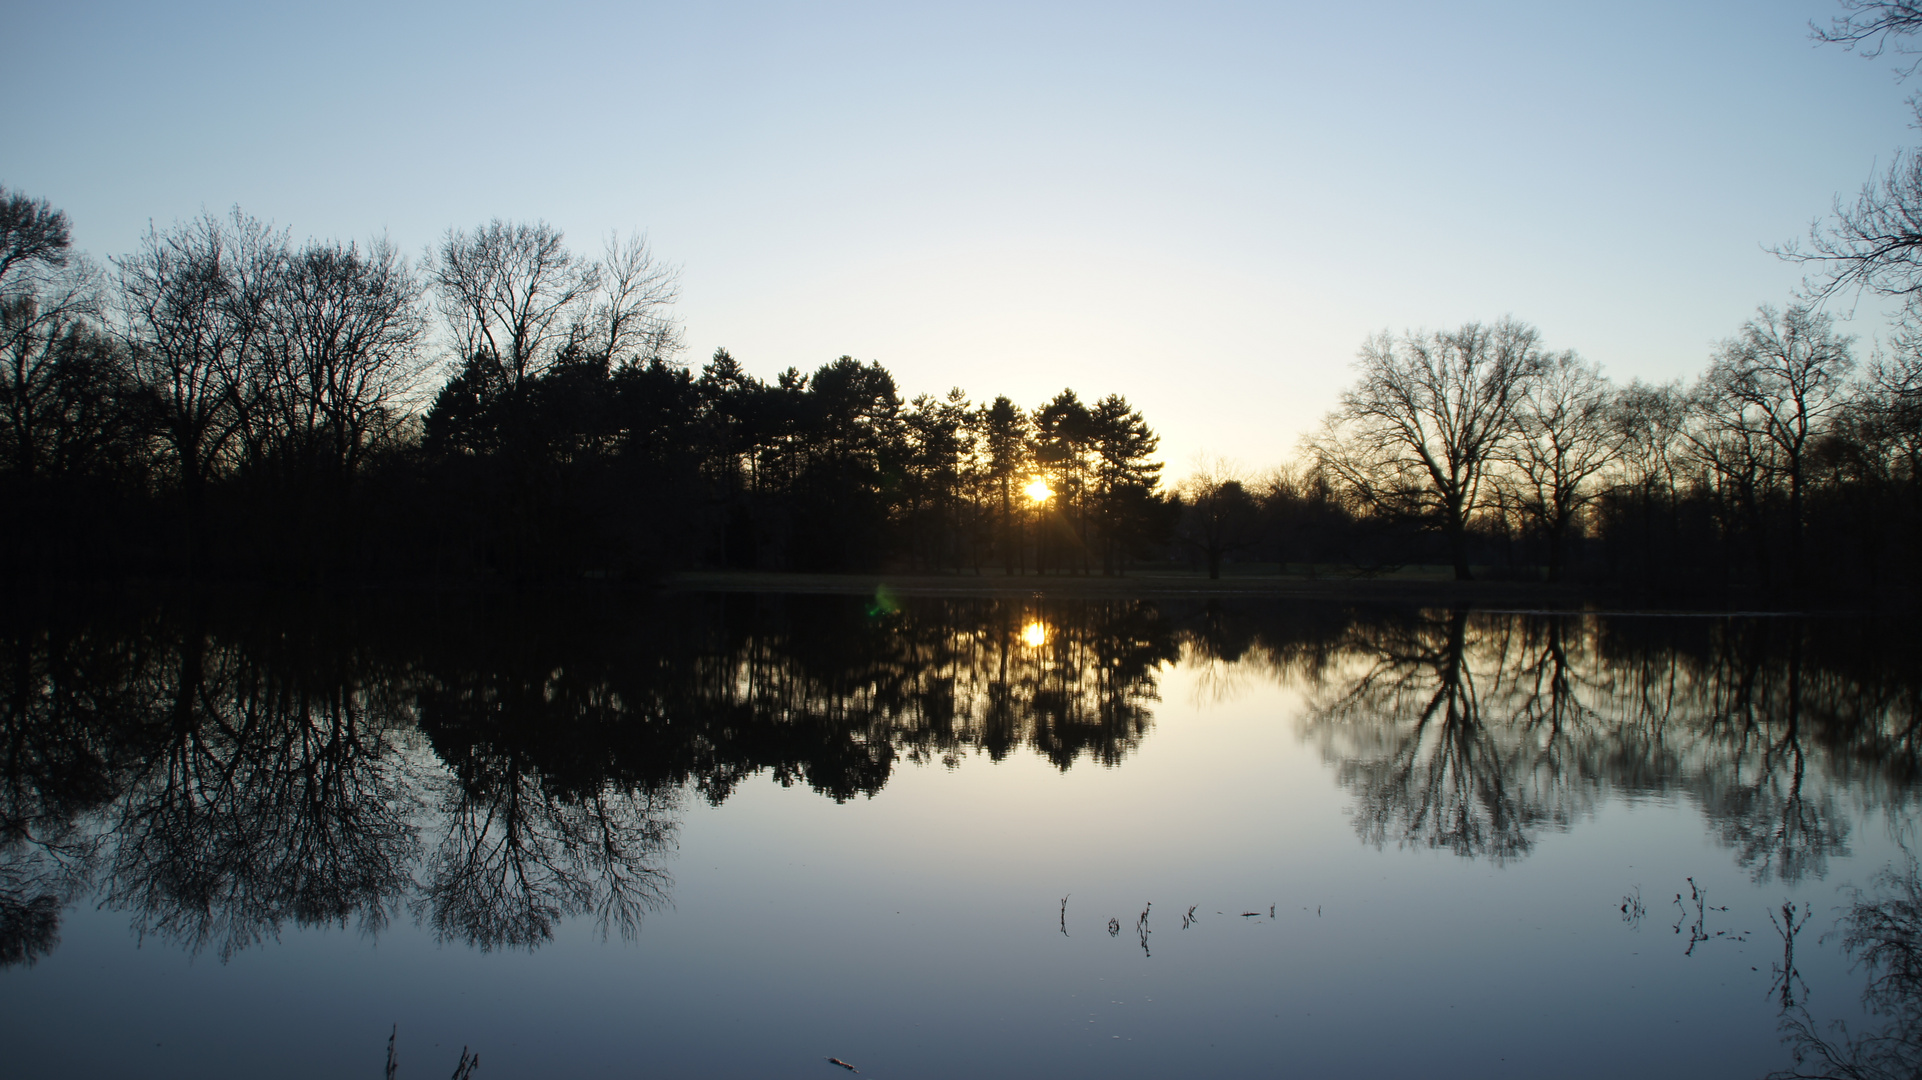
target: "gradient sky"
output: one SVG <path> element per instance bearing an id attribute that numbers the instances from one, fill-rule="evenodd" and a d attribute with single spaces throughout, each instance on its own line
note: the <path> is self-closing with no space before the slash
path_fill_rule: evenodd
<path id="1" fill-rule="evenodd" d="M 647 229 L 659 254 L 683 265 L 687 360 L 697 366 L 720 345 L 761 376 L 849 354 L 886 363 L 907 396 L 951 387 L 1034 405 L 1069 385 L 1087 397 L 1123 392 L 1162 434 L 1172 475 L 1208 451 L 1258 467 L 1286 460 L 1339 394 L 1366 334 L 1515 315 L 1623 378 L 1689 378 L 1760 303 L 1786 303 L 1802 273 L 1771 255 L 1915 138 L 1893 66 L 1811 43 L 1807 22 L 1834 14 L 1833 0 L 1539 4 L 828 5 L 87 3 L 5 0 L 8 56 L 0 72 L 0 182 L 68 210 L 80 245 L 99 258 L 130 251 L 145 228 L 236 205 L 304 236 L 359 238 L 385 231 L 408 252 L 493 217 L 549 220 L 587 251 L 610 229 Z M 1882 327 L 1867 304 L 1846 328 L 1870 340 Z"/>

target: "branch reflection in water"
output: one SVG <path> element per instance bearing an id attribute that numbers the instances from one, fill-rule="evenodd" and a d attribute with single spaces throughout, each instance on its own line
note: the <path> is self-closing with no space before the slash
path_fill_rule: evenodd
<path id="1" fill-rule="evenodd" d="M 190 602 L 184 610 L 45 611 L 10 625 L 0 686 L 0 964 L 32 963 L 57 945 L 60 911 L 88 894 L 130 914 L 137 933 L 226 958 L 295 926 L 336 926 L 375 936 L 404 910 L 446 940 L 484 949 L 538 947 L 569 917 L 592 915 L 601 931 L 633 937 L 646 914 L 669 902 L 680 807 L 689 792 L 718 805 L 747 777 L 766 771 L 784 785 L 800 782 L 838 801 L 879 792 L 898 761 L 956 763 L 968 751 L 999 759 L 1025 745 L 1065 770 L 1079 760 L 1118 765 L 1149 731 L 1157 667 L 1177 655 L 1172 629 L 1150 605 L 925 604 L 887 610 L 840 601 L 734 599 L 530 610 L 510 602 L 433 612 L 306 604 L 260 609 Z"/>
<path id="2" fill-rule="evenodd" d="M 840 801 L 878 794 L 900 763 L 956 765 L 972 754 L 998 761 L 1023 748 L 1065 771 L 1078 763 L 1120 767 L 1150 734 L 1163 668 L 1182 664 L 1204 699 L 1228 699 L 1258 680 L 1299 686 L 1308 702 L 1301 729 L 1353 796 L 1358 835 L 1369 845 L 1442 849 L 1499 863 L 1527 856 L 1544 833 L 1573 827 L 1610 796 L 1680 795 L 1700 808 L 1714 833 L 1758 880 L 1818 877 L 1850 837 L 1845 805 L 1908 807 L 1918 766 L 1916 646 L 1865 621 L 1650 619 L 1189 602 L 920 599 L 873 605 L 862 598 L 728 595 L 621 600 L 431 597 L 385 603 L 191 598 L 125 609 L 54 603 L 4 616 L 0 657 L 0 964 L 29 964 L 56 946 L 61 911 L 91 895 L 129 914 L 138 933 L 225 958 L 297 926 L 350 926 L 371 936 L 405 913 L 447 940 L 486 949 L 539 947 L 572 917 L 627 938 L 673 895 L 669 867 L 686 798 L 724 803 L 745 779 L 762 773 Z"/>
<path id="3" fill-rule="evenodd" d="M 1911 804 L 1918 762 L 1918 670 L 1913 642 L 1874 625 L 1770 619 L 1609 619 L 1454 611 L 1353 621 L 1334 650 L 1306 652 L 1315 691 L 1305 728 L 1356 797 L 1356 828 L 1367 843 L 1445 849 L 1498 863 L 1529 854 L 1542 830 L 1564 830 L 1592 814 L 1603 797 L 1680 796 L 1698 806 L 1719 838 L 1758 882 L 1823 876 L 1829 856 L 1847 853 L 1849 829 L 1845 795 L 1893 808 Z M 1819 663 L 1807 655 L 1818 640 L 1825 651 Z M 1282 650 L 1273 663 L 1303 663 Z"/>
<path id="4" fill-rule="evenodd" d="M 1861 1003 L 1871 1020 L 1865 1030 L 1851 1031 L 1843 1020 L 1821 1025 L 1802 1004 L 1795 1002 L 1784 984 L 1782 1029 L 1793 1055 L 1793 1067 L 1770 1074 L 1770 1079 L 1815 1078 L 1842 1080 L 1906 1080 L 1922 1074 L 1922 871 L 1912 856 L 1905 864 L 1890 865 L 1865 889 L 1856 889 L 1840 919 L 1841 945 L 1867 980 Z M 1792 974 L 1792 930 L 1785 934 L 1785 965 Z"/>

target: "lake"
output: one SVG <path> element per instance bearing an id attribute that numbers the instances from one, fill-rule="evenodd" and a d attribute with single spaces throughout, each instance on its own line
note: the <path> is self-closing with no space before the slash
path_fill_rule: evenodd
<path id="1" fill-rule="evenodd" d="M 1922 654 L 1908 619 L 1416 609 L 1323 602 L 899 597 L 672 594 L 658 598 L 230 595 L 21 601 L 0 620 L 0 997 L 8 1075 L 376 1077 L 392 1047 L 401 1080 L 447 1075 L 466 1048 L 480 1055 L 479 1077 L 837 1077 L 846 1061 L 864 1076 L 1762 1077 L 1777 1073 L 1909 1076 L 1922 1059 L 1922 899 L 1912 856 L 1922 753 Z"/>

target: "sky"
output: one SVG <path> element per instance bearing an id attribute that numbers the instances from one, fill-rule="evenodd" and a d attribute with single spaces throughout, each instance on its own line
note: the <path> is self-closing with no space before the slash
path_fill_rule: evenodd
<path id="1" fill-rule="evenodd" d="M 0 0 L 10 47 L 0 74 L 0 183 L 66 210 L 78 245 L 100 260 L 132 250 L 145 230 L 235 206 L 305 237 L 356 239 L 385 234 L 409 253 L 494 218 L 548 221 L 589 252 L 612 230 L 645 230 L 658 254 L 682 267 L 686 361 L 697 367 L 719 346 L 764 377 L 849 355 L 886 364 L 907 397 L 950 388 L 1034 406 L 1070 386 L 1087 399 L 1122 393 L 1161 435 L 1172 479 L 1206 453 L 1259 469 L 1286 461 L 1337 400 L 1364 337 L 1515 316 L 1623 380 L 1692 379 L 1759 304 L 1788 304 L 1803 273 L 1768 250 L 1795 239 L 1917 137 L 1894 63 L 1812 43 L 1808 26 L 1835 13 L 1834 0 L 1734 0 L 1730 2 L 1253 4 L 311 4 Z M 1836 306 L 1865 355 L 1884 328 L 1876 303 Z"/>

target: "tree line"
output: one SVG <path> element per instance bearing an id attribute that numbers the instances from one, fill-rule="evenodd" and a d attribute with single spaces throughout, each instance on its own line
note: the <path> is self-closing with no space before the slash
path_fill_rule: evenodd
<path id="1" fill-rule="evenodd" d="M 1359 353 L 1356 379 L 1295 463 L 1257 479 L 1218 462 L 1188 478 L 1180 537 L 1213 574 L 1234 558 L 1378 572 L 1413 563 L 1442 565 L 1460 580 L 1481 573 L 1603 583 L 1647 596 L 1836 595 L 1915 598 L 1922 581 L 1922 151 L 1910 149 L 1812 229 L 1808 242 L 1775 249 L 1811 271 L 1793 304 L 1764 306 L 1716 349 L 1693 382 L 1612 384 L 1588 359 L 1544 346 L 1539 330 L 1514 319 L 1368 338 Z M 1912 0 L 1840 0 L 1841 13 L 1811 36 L 1870 56 L 1897 54 L 1902 78 L 1916 72 L 1922 5 Z M 1865 292 L 1899 302 L 1899 311 L 1884 345 L 1864 359 L 1823 308 L 1828 301 Z"/>
<path id="2" fill-rule="evenodd" d="M 1441 564 L 1463 581 L 1478 574 L 1596 580 L 1656 594 L 1737 588 L 1802 595 L 1816 589 L 1871 590 L 1915 586 L 1922 539 L 1922 335 L 1905 323 L 1888 350 L 1864 365 L 1828 315 L 1807 304 L 1764 308 L 1719 346 L 1694 382 L 1616 384 L 1573 350 L 1548 350 L 1536 328 L 1512 319 L 1370 338 L 1361 349 L 1355 380 L 1296 464 L 1257 480 L 1222 466 L 1187 479 L 1183 534 L 1213 562 L 1225 557 L 1385 570 L 1411 563 Z"/>
<path id="3" fill-rule="evenodd" d="M 43 200 L 0 192 L 0 452 L 4 457 L 6 566 L 19 575 L 149 572 L 320 580 L 341 576 L 644 577 L 676 568 L 1124 573 L 1139 562 L 1188 562 L 1216 576 L 1235 561 L 1349 574 L 1439 563 L 1464 580 L 1478 572 L 1617 585 L 1653 594 L 1912 590 L 1922 559 L 1922 324 L 1910 316 L 1867 364 L 1813 301 L 1761 310 L 1718 348 L 1695 383 L 1613 385 L 1596 365 L 1516 319 L 1368 338 L 1353 383 L 1297 463 L 1257 480 L 1217 463 L 1164 490 L 1156 434 L 1121 395 L 1085 402 L 1071 389 L 1027 410 L 1003 395 L 978 405 L 959 390 L 905 400 L 884 366 L 847 357 L 762 380 L 722 348 L 697 370 L 679 360 L 678 275 L 640 239 L 612 239 L 595 258 L 572 251 L 551 225 L 498 222 L 448 233 L 416 264 L 387 243 L 302 242 L 238 211 L 156 230 L 104 270 L 72 250 L 68 218 Z"/>
<path id="4" fill-rule="evenodd" d="M 1173 516 L 1159 487 L 1158 436 L 1120 394 L 1086 402 L 1071 389 L 1027 410 L 1003 395 L 977 405 L 959 390 L 905 400 L 885 367 L 843 356 L 807 373 L 793 367 L 766 381 L 721 349 L 698 372 L 679 360 L 678 274 L 639 238 L 613 238 L 595 258 L 573 251 L 551 225 L 500 222 L 449 232 L 416 263 L 387 243 L 301 242 L 239 211 L 148 231 L 137 250 L 101 268 L 72 250 L 69 219 L 45 201 L 0 190 L 0 454 L 4 454 L 7 565 L 34 573 L 127 570 L 312 578 L 341 574 L 499 574 L 517 579 L 645 575 L 694 564 L 781 570 L 845 570 L 904 564 L 927 570 L 1117 573 L 1164 547 Z"/>
<path id="5" fill-rule="evenodd" d="M 0 189 L 0 544 L 0 564 L 17 577 L 158 573 L 322 581 L 344 577 L 644 578 L 679 568 L 1121 574 L 1138 564 L 1370 575 L 1432 565 L 1456 577 L 1544 578 L 1663 599 L 1917 597 L 1922 568 L 1922 154 L 1909 150 L 1783 256 L 1812 270 L 1795 303 L 1761 309 L 1717 347 L 1693 382 L 1612 384 L 1599 366 L 1514 318 L 1367 338 L 1339 404 L 1293 462 L 1257 478 L 1219 460 L 1164 488 L 1156 433 L 1121 395 L 1086 402 L 1071 389 L 1026 410 L 1004 395 L 979 404 L 958 389 L 904 401 L 891 372 L 848 357 L 763 380 L 721 348 L 697 371 L 681 360 L 677 272 L 636 236 L 583 256 L 551 225 L 502 222 L 448 232 L 417 261 L 384 242 L 300 241 L 238 211 L 157 229 L 104 269 L 73 250 L 68 217 L 45 201 Z M 1910 0 L 1847 0 L 1817 40 L 1913 58 L 1922 5 Z M 1828 299 L 1865 290 L 1901 302 L 1888 340 L 1865 356 L 1823 309 Z"/>

